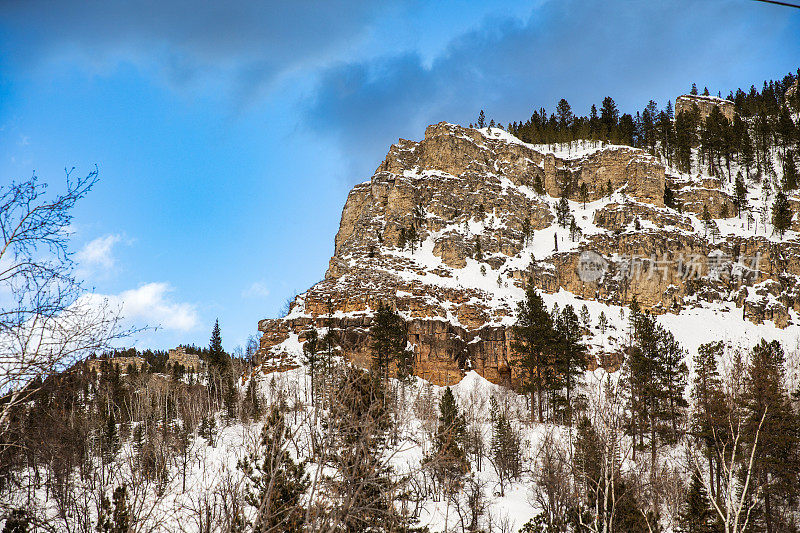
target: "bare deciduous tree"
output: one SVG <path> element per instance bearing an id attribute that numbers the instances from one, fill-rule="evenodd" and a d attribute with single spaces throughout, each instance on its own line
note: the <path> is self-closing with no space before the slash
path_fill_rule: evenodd
<path id="1" fill-rule="evenodd" d="M 726 435 L 722 436 L 713 428 L 713 450 L 721 475 L 717 481 L 716 496 L 711 498 L 711 503 L 726 533 L 740 533 L 746 531 L 750 521 L 752 512 L 760 500 L 753 495 L 760 489 L 755 485 L 757 479 L 753 472 L 758 450 L 760 433 L 767 414 L 766 407 L 753 434 L 748 440 L 746 433 L 745 418 L 741 413 L 742 365 L 738 357 L 723 362 L 727 370 L 724 386 L 725 404 L 727 412 L 727 422 Z M 711 493 L 712 487 L 711 479 L 706 477 L 701 462 L 704 453 L 695 447 L 690 440 L 688 450 L 691 466 L 698 473 L 706 491 Z"/>
<path id="2" fill-rule="evenodd" d="M 557 435 L 550 431 L 545 437 L 542 442 L 537 455 L 537 466 L 534 470 L 534 478 L 535 484 L 531 490 L 532 503 L 541 508 L 548 527 L 548 531 L 558 532 L 567 531 L 567 521 L 569 512 L 576 504 L 574 487 L 571 476 L 572 468 L 569 456 L 569 451 L 559 440 Z"/>
<path id="3" fill-rule="evenodd" d="M 86 355 L 107 349 L 112 341 L 130 333 L 119 328 L 119 312 L 107 301 L 86 292 L 74 275 L 74 266 L 68 247 L 73 208 L 91 189 L 99 177 L 96 168 L 85 177 L 73 179 L 69 170 L 66 174 L 66 192 L 53 198 L 47 196 L 46 186 L 34 175 L 29 179 L 0 187 L 0 330 L 0 396 L 3 400 L 0 406 L 0 433 L 6 429 L 11 410 L 31 396 L 37 389 L 38 379 L 65 368 Z"/>

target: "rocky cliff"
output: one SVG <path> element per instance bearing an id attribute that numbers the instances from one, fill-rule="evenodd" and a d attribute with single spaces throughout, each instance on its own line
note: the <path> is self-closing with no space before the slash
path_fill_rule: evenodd
<path id="1" fill-rule="evenodd" d="M 514 368 L 509 327 L 525 286 L 531 282 L 547 294 L 565 290 L 580 298 L 624 306 L 634 298 L 655 313 L 678 312 L 703 302 L 731 302 L 742 309 L 742 315 L 755 322 L 773 320 L 778 327 L 785 327 L 800 307 L 800 243 L 793 239 L 779 240 L 738 217 L 704 222 L 697 217 L 705 204 L 713 215 L 735 212 L 725 184 L 715 178 L 677 174 L 643 151 L 625 147 L 585 144 L 573 150 L 557 151 L 525 144 L 500 129 L 478 130 L 442 123 L 427 127 L 423 141 L 400 140 L 390 150 L 369 181 L 355 186 L 347 197 L 326 278 L 296 298 L 287 317 L 261 320 L 261 357 L 267 367 L 291 366 L 310 327 L 336 329 L 344 355 L 364 366 L 369 362 L 369 323 L 379 302 L 390 302 L 409 320 L 409 342 L 415 347 L 416 374 L 437 384 L 454 384 L 471 368 L 497 384 L 513 380 Z M 567 196 L 572 223 L 557 224 L 557 206 L 560 196 Z M 664 189 L 669 184 L 680 210 L 664 207 Z M 608 354 L 597 353 L 598 363 L 608 360 Z"/>

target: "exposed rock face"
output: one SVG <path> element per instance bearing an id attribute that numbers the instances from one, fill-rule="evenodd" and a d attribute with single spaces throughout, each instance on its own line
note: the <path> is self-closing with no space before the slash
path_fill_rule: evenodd
<path id="1" fill-rule="evenodd" d="M 181 346 L 169 350 L 168 355 L 167 366 L 171 366 L 178 365 L 183 367 L 188 370 L 199 371 L 202 367 L 202 362 L 197 354 L 189 353 L 187 352 L 185 347 Z"/>
<path id="2" fill-rule="evenodd" d="M 406 317 L 416 356 L 415 373 L 437 384 L 453 384 L 470 368 L 496 383 L 513 383 L 516 374 L 509 327 L 525 286 L 529 283 L 550 294 L 564 289 L 582 298 L 625 305 L 635 296 L 642 306 L 657 312 L 677 312 L 700 301 L 734 301 L 752 321 L 774 320 L 780 328 L 790 323 L 789 309 L 799 310 L 797 278 L 800 274 L 800 244 L 793 241 L 779 244 L 764 237 L 711 236 L 695 215 L 706 203 L 714 216 L 731 200 L 718 181 L 704 179 L 682 182 L 675 176 L 668 177 L 685 212 L 664 208 L 665 168 L 652 157 L 634 148 L 606 147 L 571 158 L 541 152 L 497 129 L 487 132 L 442 123 L 429 126 L 422 141 L 399 140 L 368 182 L 356 185 L 347 197 L 326 278 L 295 299 L 287 318 L 262 320 L 261 358 L 270 369 L 290 367 L 310 327 L 336 329 L 344 355 L 358 364 L 369 365 L 369 328 L 373 311 L 382 302 L 390 302 Z M 563 191 L 569 198 L 581 236 L 556 226 L 555 205 Z M 581 271 L 584 251 L 600 255 L 606 267 L 598 278 L 586 280 Z M 620 359 L 613 353 L 598 354 L 598 362 L 616 365 Z M 418 237 L 412 245 L 399 246 L 412 227 Z M 586 184 L 588 208 L 582 209 L 581 184 Z"/>
<path id="3" fill-rule="evenodd" d="M 677 97 L 675 107 L 675 116 L 684 111 L 690 111 L 693 105 L 697 106 L 700 112 L 700 117 L 702 121 L 709 115 L 714 108 L 718 108 L 721 112 L 729 121 L 733 120 L 735 112 L 735 103 L 729 100 L 711 96 L 685 94 Z"/>
<path id="4" fill-rule="evenodd" d="M 506 328 L 487 326 L 471 331 L 443 320 L 411 319 L 408 328 L 409 341 L 416 346 L 414 374 L 435 384 L 446 385 L 458 383 L 466 371 L 474 369 L 492 382 L 509 385 L 513 383 L 510 341 Z M 289 335 L 294 333 L 301 341 L 310 327 L 315 325 L 334 328 L 338 333 L 340 345 L 344 347 L 348 359 L 365 367 L 369 366 L 371 359 L 369 331 L 372 316 L 360 315 L 346 318 L 335 317 L 329 318 L 317 317 L 316 321 L 305 318 L 282 320 L 264 320 L 259 323 L 259 328 L 272 338 L 262 340 L 262 349 L 276 345 Z M 272 361 L 269 370 L 276 370 L 282 366 Z M 292 366 L 285 359 L 282 367 Z"/>
<path id="5" fill-rule="evenodd" d="M 735 214 L 736 210 L 732 197 L 723 191 L 716 189 L 701 189 L 691 188 L 678 191 L 675 195 L 676 201 L 681 207 L 681 211 L 702 215 L 705 205 L 708 209 L 710 214 L 715 218 L 726 218 Z M 728 214 L 723 217 L 724 212 Z"/>
<path id="6" fill-rule="evenodd" d="M 118 356 L 116 357 L 104 357 L 93 359 L 88 359 L 83 362 L 86 366 L 87 370 L 97 372 L 102 372 L 104 365 L 109 365 L 108 368 L 115 367 L 121 372 L 126 372 L 130 368 L 135 368 L 137 371 L 148 365 L 145 359 L 139 356 Z"/>
<path id="7" fill-rule="evenodd" d="M 631 203 L 623 204 L 611 203 L 594 212 L 594 223 L 599 226 L 612 231 L 621 231 L 637 221 L 648 221 L 658 227 L 673 227 L 688 231 L 694 230 L 691 219 L 671 210 L 654 208 L 648 205 Z"/>
<path id="8" fill-rule="evenodd" d="M 594 200 L 607 196 L 607 184 L 611 183 L 613 190 L 624 188 L 625 193 L 638 201 L 663 207 L 665 179 L 665 171 L 664 167 L 642 151 L 629 148 L 613 148 L 599 151 L 583 160 L 570 160 L 572 167 L 577 167 L 578 181 L 587 183 L 589 190 L 589 199 Z M 547 189 L 548 195 L 557 196 L 559 191 L 555 189 Z M 577 194 L 572 197 L 577 200 Z"/>

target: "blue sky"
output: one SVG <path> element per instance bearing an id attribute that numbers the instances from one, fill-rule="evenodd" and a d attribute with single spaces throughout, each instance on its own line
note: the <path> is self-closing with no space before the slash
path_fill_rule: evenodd
<path id="1" fill-rule="evenodd" d="M 695 83 L 717 93 L 777 78 L 800 67 L 800 11 L 746 0 L 616 1 L 558 0 L 475 2 L 201 2 L 185 0 L 51 2 L 31 0 L 0 3 L 0 183 L 26 178 L 34 171 L 56 191 L 62 186 L 65 166 L 84 174 L 98 165 L 101 181 L 76 211 L 73 247 L 81 276 L 94 291 L 123 301 L 131 323 L 162 327 L 134 338 L 138 346 L 167 347 L 182 343 L 206 344 L 215 318 L 219 317 L 226 349 L 244 343 L 261 318 L 275 316 L 286 298 L 309 287 L 324 275 L 347 192 L 353 184 L 366 180 L 398 137 L 420 139 L 426 125 L 443 120 L 465 124 L 474 121 L 480 109 L 503 123 L 527 118 L 536 107 L 552 109 L 563 96 L 580 114 L 609 94 L 625 112 L 640 109 L 652 98 L 662 106 Z"/>

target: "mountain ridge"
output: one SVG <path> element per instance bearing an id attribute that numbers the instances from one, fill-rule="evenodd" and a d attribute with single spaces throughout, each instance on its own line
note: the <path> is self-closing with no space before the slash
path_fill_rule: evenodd
<path id="1" fill-rule="evenodd" d="M 369 364 L 368 328 L 373 311 L 382 303 L 389 303 L 405 317 L 416 357 L 415 374 L 439 384 L 452 384 L 472 368 L 495 383 L 512 384 L 515 377 L 510 331 L 516 305 L 529 281 L 546 294 L 564 290 L 583 300 L 625 307 L 634 299 L 654 313 L 679 312 L 706 303 L 732 303 L 752 323 L 771 321 L 780 329 L 792 325 L 799 310 L 800 246 L 791 230 L 785 240 L 744 228 L 743 219 L 709 215 L 734 212 L 734 202 L 724 178 L 681 173 L 642 149 L 587 141 L 558 151 L 528 144 L 499 128 L 471 129 L 448 123 L 429 125 L 421 142 L 399 139 L 368 181 L 354 186 L 347 197 L 326 278 L 295 299 L 286 318 L 260 320 L 261 342 L 259 357 L 269 369 L 290 366 L 300 358 L 302 341 L 312 328 L 335 328 L 339 333 L 344 356 L 365 367 Z M 606 269 L 596 280 L 581 277 L 582 261 L 589 252 L 600 257 Z M 597 352 L 597 365 L 620 361 L 621 346 Z M 673 190 L 677 209 L 665 206 L 665 191 Z M 559 220 L 559 204 L 567 206 L 570 223 Z"/>

